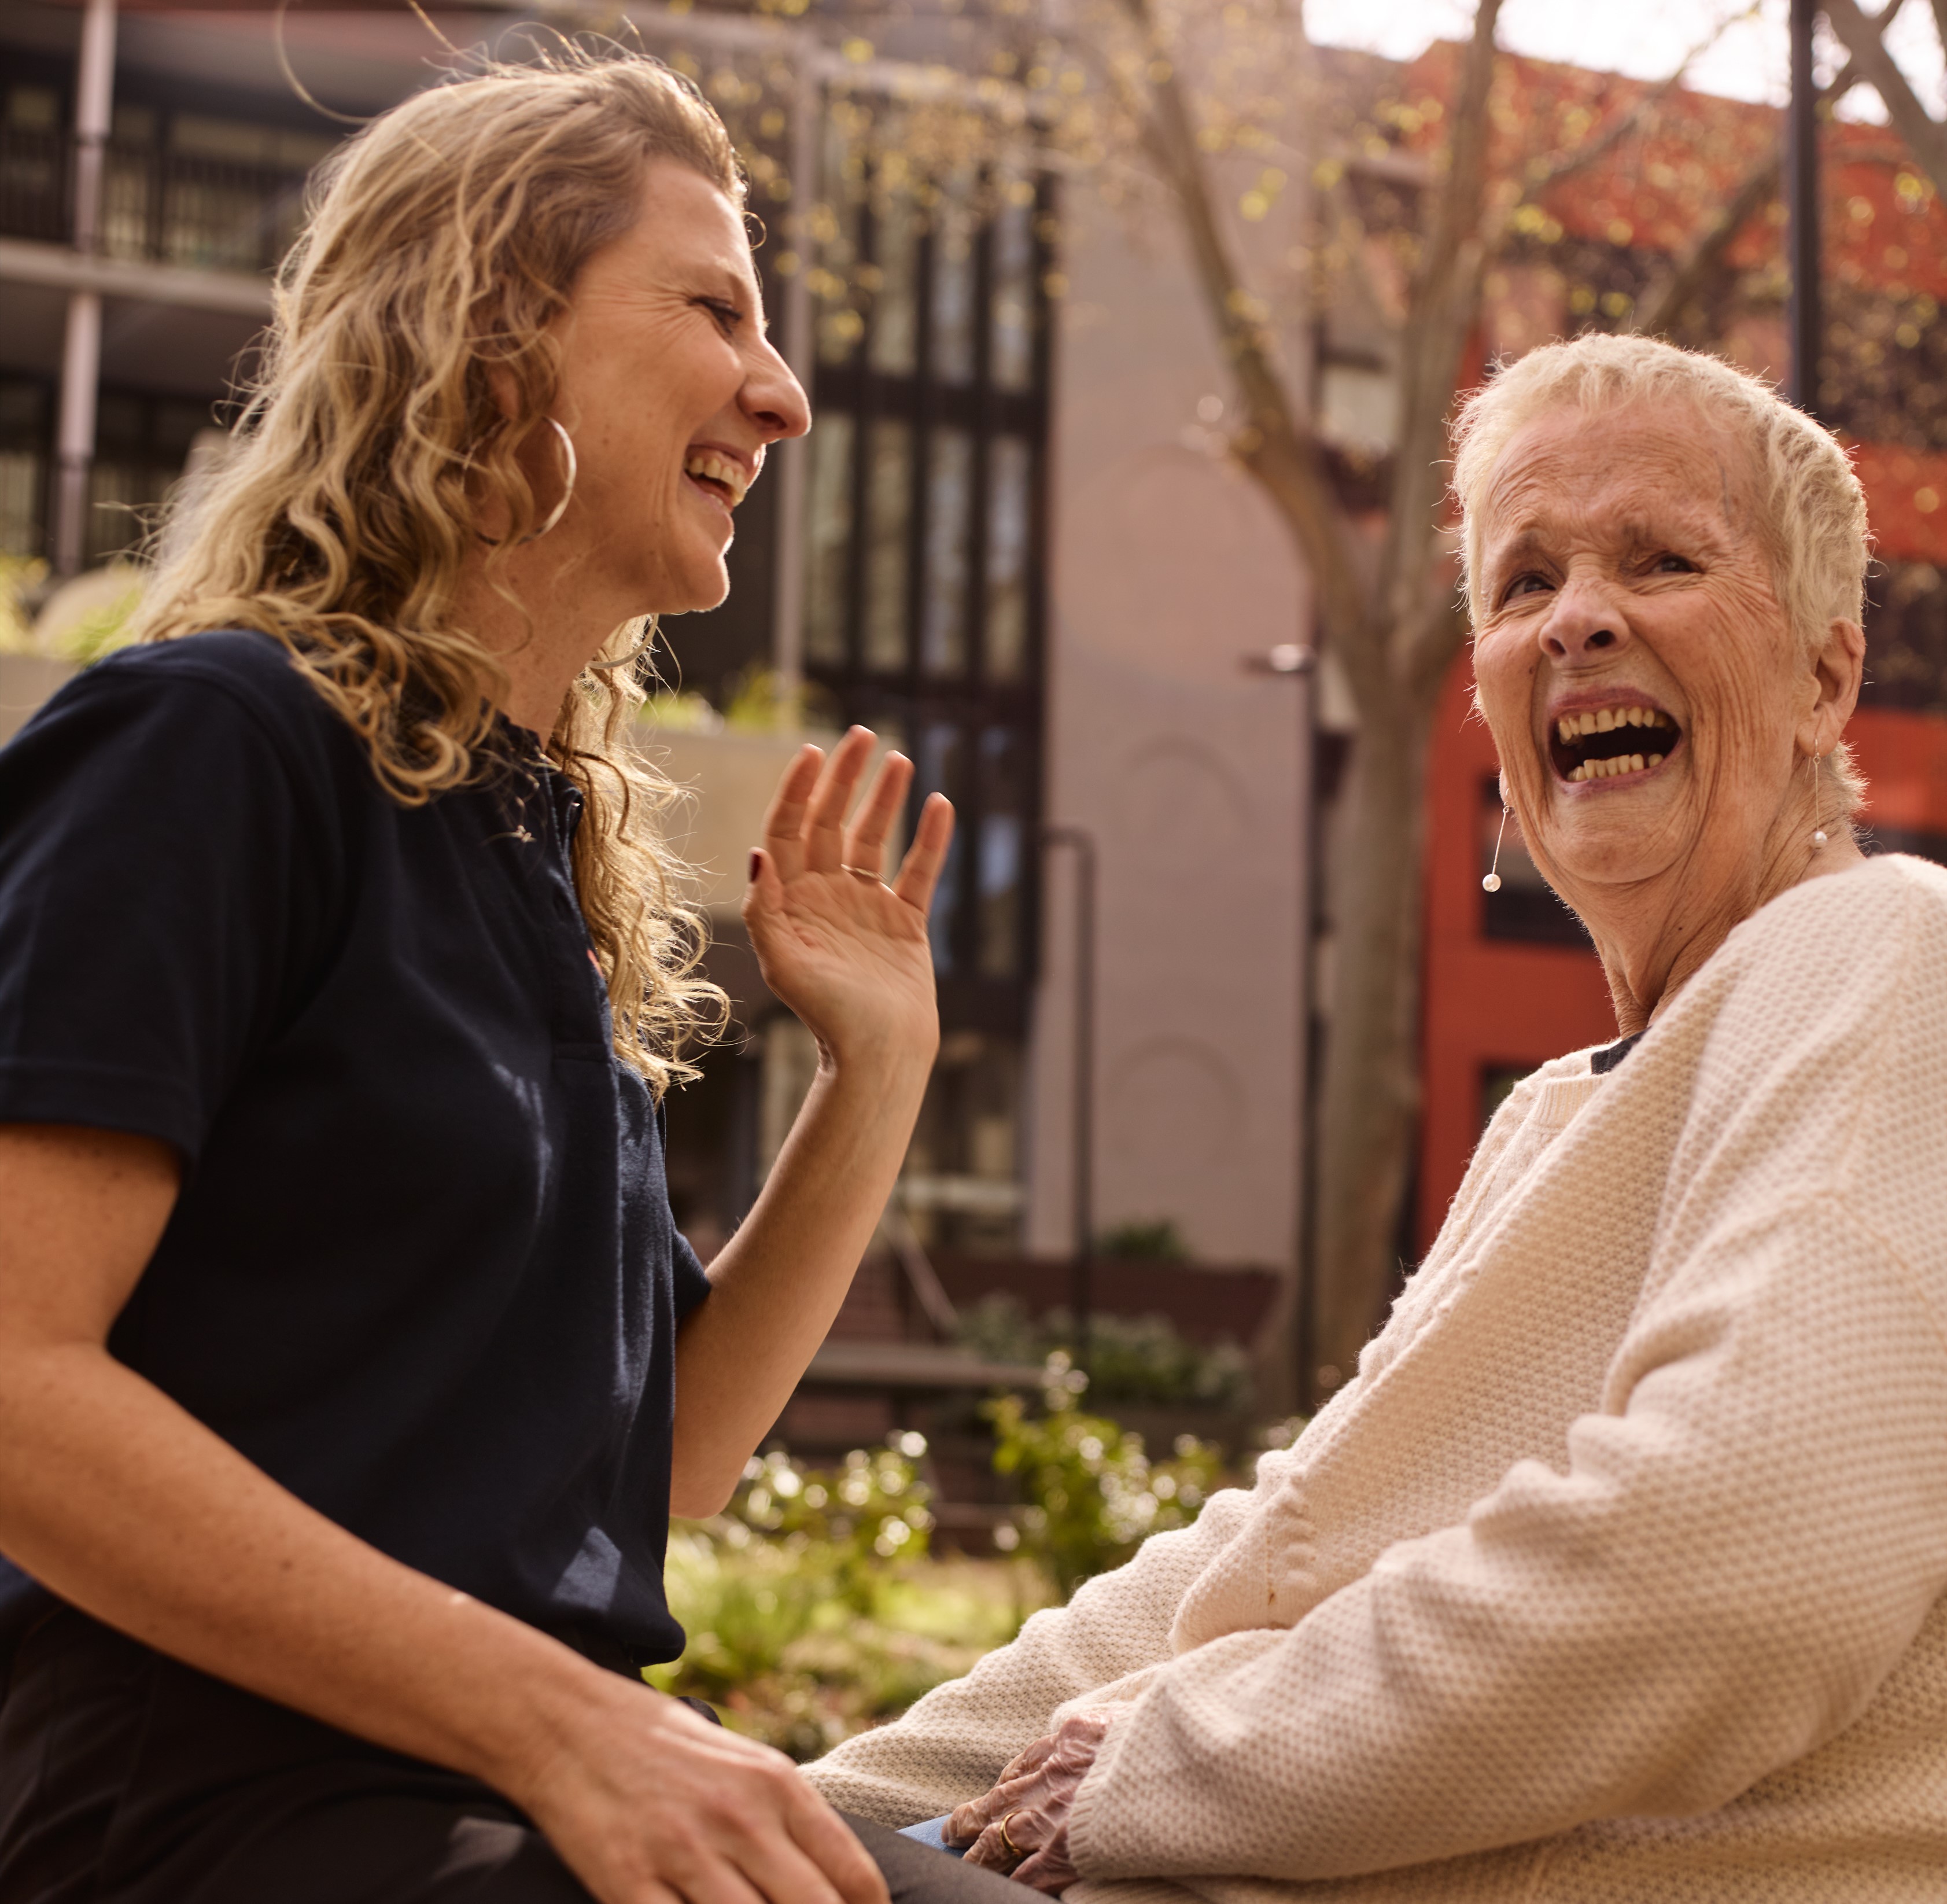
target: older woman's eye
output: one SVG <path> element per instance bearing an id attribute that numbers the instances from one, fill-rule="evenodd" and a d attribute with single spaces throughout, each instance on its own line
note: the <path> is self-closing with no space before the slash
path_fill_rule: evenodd
<path id="1" fill-rule="evenodd" d="M 1656 558 L 1652 565 L 1654 572 L 1664 574 L 1697 573 L 1695 565 L 1687 559 L 1673 552 L 1664 552 Z"/>
<path id="2" fill-rule="evenodd" d="M 1515 577 L 1502 593 L 1501 600 L 1504 605 L 1524 594 L 1548 590 L 1551 586 L 1546 577 L 1535 571 L 1528 571 Z"/>

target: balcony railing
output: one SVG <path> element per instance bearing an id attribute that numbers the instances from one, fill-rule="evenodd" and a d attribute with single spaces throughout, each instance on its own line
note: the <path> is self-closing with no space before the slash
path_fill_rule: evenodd
<path id="1" fill-rule="evenodd" d="M 113 258 L 163 262 L 199 269 L 252 273 L 273 268 L 296 234 L 302 213 L 305 174 L 301 171 L 128 144 L 110 143 L 104 151 L 101 230 L 102 251 Z M 64 133 L 0 127 L 0 234 L 65 243 L 73 235 L 73 141 Z"/>

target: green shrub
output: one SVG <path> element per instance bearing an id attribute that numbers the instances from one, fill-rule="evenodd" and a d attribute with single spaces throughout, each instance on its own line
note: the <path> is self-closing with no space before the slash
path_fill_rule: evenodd
<path id="1" fill-rule="evenodd" d="M 1173 1459 L 1152 1463 L 1141 1438 L 1105 1417 L 1081 1412 L 1079 1398 L 1088 1381 L 1059 1350 L 1047 1358 L 1042 1414 L 1031 1415 L 1019 1396 L 998 1397 L 983 1407 L 995 1431 L 995 1469 L 1017 1478 L 1028 1499 L 1013 1528 L 1019 1549 L 1043 1567 L 1064 1599 L 1083 1580 L 1123 1564 L 1149 1534 L 1190 1525 L 1221 1478 L 1221 1457 L 1215 1447 L 1187 1435 L 1178 1438 Z"/>
<path id="2" fill-rule="evenodd" d="M 1242 1351 L 1230 1342 L 1206 1347 L 1190 1342 L 1159 1314 L 1131 1317 L 1105 1314 L 1092 1318 L 1090 1336 L 1090 1393 L 1097 1405 L 1240 1408 L 1248 1404 L 1250 1392 L 1249 1368 Z M 1018 1363 L 1042 1362 L 1053 1351 L 1073 1355 L 1075 1337 L 1067 1310 L 1053 1308 L 1039 1319 L 1030 1318 L 1017 1298 L 999 1293 L 986 1297 L 962 1314 L 961 1342 L 987 1359 Z"/>
<path id="3" fill-rule="evenodd" d="M 1190 1252 L 1175 1221 L 1163 1219 L 1127 1221 L 1103 1232 L 1096 1238 L 1095 1253 L 1100 1257 L 1125 1261 L 1151 1261 L 1176 1263 L 1188 1262 Z"/>
<path id="4" fill-rule="evenodd" d="M 682 1658 L 644 1674 L 659 1689 L 708 1700 L 733 1727 L 805 1760 L 908 1705 L 934 1686 L 965 1673 L 986 1652 L 1007 1642 L 1047 1594 L 1034 1570 L 1021 1563 L 933 1561 L 925 1557 L 931 1521 L 914 1463 L 924 1451 L 924 1438 L 908 1432 L 884 1450 L 854 1452 L 834 1472 L 806 1469 L 780 1452 L 753 1461 L 724 1515 L 673 1528 L 665 1579 L 671 1609 L 689 1635 Z"/>

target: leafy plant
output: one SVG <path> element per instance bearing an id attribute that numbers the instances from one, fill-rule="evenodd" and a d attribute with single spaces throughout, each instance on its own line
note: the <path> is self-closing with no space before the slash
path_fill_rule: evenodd
<path id="1" fill-rule="evenodd" d="M 1187 1435 L 1177 1438 L 1173 1459 L 1153 1463 L 1141 1438 L 1106 1417 L 1082 1412 L 1079 1401 L 1088 1382 L 1063 1351 L 1056 1351 L 1045 1362 L 1042 1414 L 1032 1416 L 1019 1396 L 998 1397 L 983 1407 L 996 1434 L 995 1471 L 1017 1477 L 1028 1499 L 1014 1528 L 1018 1549 L 1043 1565 L 1065 1599 L 1083 1580 L 1124 1563 L 1148 1534 L 1190 1524 L 1222 1475 L 1221 1455 L 1215 1446 Z"/>
<path id="2" fill-rule="evenodd" d="M 19 556 L 0 556 L 0 652 L 35 652 L 32 630 L 33 618 L 26 605 L 29 596 L 45 580 L 47 565 L 39 559 Z"/>
<path id="3" fill-rule="evenodd" d="M 1037 1572 L 1022 1562 L 939 1562 L 926 1557 L 931 1521 L 915 1464 L 925 1451 L 924 1438 L 908 1432 L 881 1450 L 854 1450 L 835 1471 L 809 1470 L 779 1451 L 753 1461 L 725 1514 L 673 1530 L 665 1578 L 671 1608 L 689 1636 L 683 1657 L 644 1676 L 661 1689 L 709 1700 L 735 1728 L 805 1760 L 909 1704 L 933 1686 L 965 1673 L 985 1652 L 1012 1638 L 1028 1614 L 1048 1597 Z"/>
<path id="4" fill-rule="evenodd" d="M 1238 1408 L 1248 1404 L 1250 1389 L 1249 1364 L 1240 1348 L 1227 1342 L 1208 1346 L 1192 1343 L 1159 1314 L 1129 1317 L 1104 1314 L 1092 1319 L 1090 1336 L 1091 1394 L 1097 1404 L 1163 1407 L 1187 1405 Z M 1072 1358 L 1075 1338 L 1068 1311 L 1059 1308 L 1031 1319 L 1017 1299 L 1002 1293 L 989 1296 L 963 1314 L 960 1340 L 986 1359 L 1017 1363 L 1040 1362 L 1058 1349 Z"/>
<path id="5" fill-rule="evenodd" d="M 1100 1234 L 1096 1240 L 1096 1253 L 1101 1257 L 1125 1261 L 1150 1261 L 1181 1263 L 1190 1261 L 1190 1250 L 1175 1222 L 1169 1218 L 1148 1221 L 1133 1221 L 1116 1225 Z"/>

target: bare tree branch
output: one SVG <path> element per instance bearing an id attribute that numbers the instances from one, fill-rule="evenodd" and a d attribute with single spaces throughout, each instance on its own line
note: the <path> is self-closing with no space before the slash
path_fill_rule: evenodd
<path id="1" fill-rule="evenodd" d="M 1400 435 L 1382 566 L 1389 596 L 1385 605 L 1388 621 L 1404 638 L 1407 651 L 1398 661 L 1409 666 L 1426 629 L 1425 557 L 1438 532 L 1445 421 L 1459 378 L 1461 357 L 1477 311 L 1486 249 L 1482 237 L 1499 0 L 1480 0 L 1452 108 L 1453 132 L 1449 167 L 1436 192 L 1401 339 Z"/>
<path id="2" fill-rule="evenodd" d="M 1555 185 L 1598 162 L 1639 127 L 1683 81 L 1692 65 L 1716 42 L 1729 26 L 1752 17 L 1760 10 L 1755 2 L 1741 14 L 1723 17 L 1710 34 L 1688 51 L 1676 68 L 1642 96 L 1633 107 L 1611 122 L 1596 138 L 1555 159 L 1524 181 L 1521 203 L 1531 202 Z M 1936 0 L 1936 4 L 1947 6 L 1947 0 Z M 1893 0 L 1896 8 L 1903 0 Z"/>
<path id="3" fill-rule="evenodd" d="M 1680 319 L 1683 311 L 1722 266 L 1730 246 L 1741 228 L 1775 193 L 1782 168 L 1782 150 L 1775 147 L 1748 173 L 1728 204 L 1707 224 L 1667 280 L 1655 291 L 1632 326 L 1639 333 L 1654 335 L 1665 333 Z M 1820 91 L 1821 98 L 1842 99 L 1859 77 L 1856 62 L 1849 57 L 1846 63 Z M 1868 22 L 1869 29 L 1882 35 L 1905 2 L 1893 0 L 1875 20 Z M 1947 8 L 1947 0 L 1933 0 L 1936 8 Z"/>
<path id="4" fill-rule="evenodd" d="M 1233 446 L 1240 461 L 1277 496 L 1315 582 L 1320 618 L 1326 638 L 1349 656 L 1367 647 L 1370 625 L 1368 590 L 1356 553 L 1355 535 L 1333 488 L 1314 436 L 1297 418 L 1272 351 L 1264 314 L 1239 269 L 1212 196 L 1211 183 L 1175 67 L 1158 45 L 1147 0 L 1122 0 L 1124 9 L 1152 49 L 1150 110 L 1144 116 L 1146 142 L 1159 170 L 1177 194 L 1197 268 L 1197 279 L 1243 400 L 1250 435 Z"/>
<path id="5" fill-rule="evenodd" d="M 1879 94 L 1896 130 L 1942 197 L 1947 199 L 1947 128 L 1928 114 L 1884 44 L 1883 33 L 1902 2 L 1893 0 L 1876 19 L 1869 19 L 1853 0 L 1821 0 L 1830 24 L 1848 51 L 1861 79 L 1871 84 Z M 1940 11 L 1940 0 L 1936 0 L 1936 19 Z"/>
<path id="6" fill-rule="evenodd" d="M 1728 204 L 1709 222 L 1669 277 L 1656 290 L 1632 327 L 1643 334 L 1659 335 L 1668 332 L 1683 311 L 1721 268 L 1732 243 L 1747 221 L 1775 196 L 1780 181 L 1783 155 L 1775 149 L 1747 175 Z"/>

